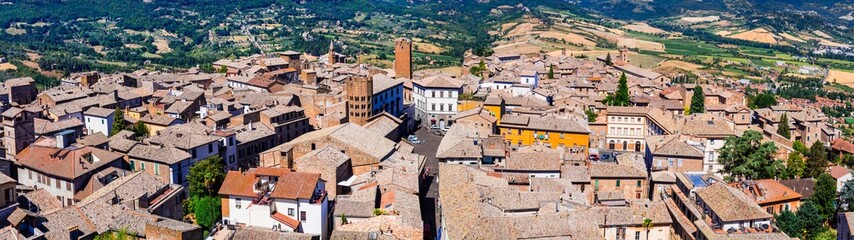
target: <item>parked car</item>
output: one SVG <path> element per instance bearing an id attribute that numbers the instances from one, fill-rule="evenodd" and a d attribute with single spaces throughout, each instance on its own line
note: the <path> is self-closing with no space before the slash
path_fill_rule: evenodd
<path id="1" fill-rule="evenodd" d="M 610 154 L 606 153 L 602 155 L 601 158 L 602 160 L 606 160 L 611 159 L 612 156 Z"/>
<path id="2" fill-rule="evenodd" d="M 600 159 L 598 155 L 590 155 L 589 158 L 590 161 L 599 161 Z"/>
<path id="3" fill-rule="evenodd" d="M 418 138 L 417 136 L 413 135 L 409 135 L 407 138 L 408 141 L 414 144 L 420 144 L 421 142 Z"/>

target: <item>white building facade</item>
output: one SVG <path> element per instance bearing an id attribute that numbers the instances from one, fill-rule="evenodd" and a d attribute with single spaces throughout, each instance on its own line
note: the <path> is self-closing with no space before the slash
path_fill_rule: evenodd
<path id="1" fill-rule="evenodd" d="M 453 117 L 458 111 L 458 98 L 460 93 L 462 93 L 462 83 L 455 79 L 442 76 L 435 76 L 422 79 L 421 81 L 413 81 L 413 102 L 416 107 L 416 119 L 422 120 L 422 123 L 444 129 L 449 127 Z"/>

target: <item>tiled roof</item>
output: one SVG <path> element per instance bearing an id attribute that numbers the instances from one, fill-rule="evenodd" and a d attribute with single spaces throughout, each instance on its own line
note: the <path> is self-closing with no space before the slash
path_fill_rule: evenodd
<path id="1" fill-rule="evenodd" d="M 163 126 L 167 126 L 176 121 L 177 121 L 177 119 L 169 116 L 168 115 L 156 114 L 148 114 L 140 118 L 140 121 L 146 123 L 158 125 Z"/>
<path id="2" fill-rule="evenodd" d="M 386 75 L 381 74 L 377 74 L 372 77 L 373 80 L 372 85 L 372 90 L 373 94 L 377 94 L 395 86 L 402 85 L 403 81 L 399 79 L 392 78 Z"/>
<path id="3" fill-rule="evenodd" d="M 99 146 L 103 144 L 109 143 L 111 141 L 104 134 L 100 132 L 96 132 L 96 133 L 90 135 L 84 136 L 77 140 L 77 142 L 86 146 L 93 146 L 91 147 Z"/>
<path id="4" fill-rule="evenodd" d="M 696 191 L 697 196 L 724 222 L 743 221 L 772 218 L 772 216 L 766 212 L 755 203 L 744 193 L 734 188 L 729 187 L 722 183 L 715 183 L 708 187 Z"/>
<path id="5" fill-rule="evenodd" d="M 136 144 L 127 154 L 129 157 L 134 158 L 163 163 L 169 165 L 177 163 L 184 160 L 190 159 L 192 156 L 188 153 L 182 150 L 178 149 L 171 145 L 162 146 L 141 144 Z"/>
<path id="6" fill-rule="evenodd" d="M 506 169 L 511 170 L 536 171 L 560 171 L 562 162 L 560 158 L 560 155 L 557 151 L 542 145 L 534 145 L 536 146 L 523 147 L 517 151 L 511 152 L 505 161 Z"/>
<path id="7" fill-rule="evenodd" d="M 218 191 L 220 195 L 230 195 L 252 197 L 256 197 L 258 194 L 254 192 L 254 185 L 258 180 L 257 176 L 263 174 L 263 172 L 275 172 L 279 177 L 276 187 L 269 195 L 273 198 L 296 199 L 311 199 L 314 193 L 315 188 L 320 181 L 320 174 L 314 173 L 291 172 L 286 169 L 280 168 L 284 171 L 273 171 L 277 168 L 256 168 L 245 172 L 229 171 L 222 185 Z M 256 171 L 261 171 L 261 173 L 256 174 Z"/>
<path id="8" fill-rule="evenodd" d="M 47 120 L 39 118 L 35 118 L 34 121 L 35 133 L 41 135 L 59 132 L 60 131 L 74 128 L 81 127 L 85 124 L 82 121 L 76 118 L 70 118 L 54 122 Z"/>
<path id="9" fill-rule="evenodd" d="M 650 136 L 646 138 L 647 146 L 652 154 L 662 156 L 672 156 L 696 158 L 704 158 L 703 142 L 696 140 L 684 135 L 676 134 L 674 135 L 662 135 Z"/>
<path id="10" fill-rule="evenodd" d="M 66 179 L 75 179 L 103 166 L 122 159 L 122 155 L 91 147 L 72 148 L 60 149 L 53 146 L 46 146 L 42 145 L 37 142 L 24 149 L 18 156 L 18 163 L 30 169 Z M 88 159 L 87 156 L 93 156 Z"/>
<path id="11" fill-rule="evenodd" d="M 313 239 L 313 236 L 309 234 L 290 232 L 283 232 L 257 228 L 249 227 L 241 227 L 235 229 L 233 234 L 229 240 L 309 240 Z"/>
<path id="12" fill-rule="evenodd" d="M 800 179 L 796 179 L 780 180 L 780 183 L 789 188 L 792 189 L 802 195 L 802 199 L 807 199 L 811 197 L 815 191 L 814 187 L 816 182 L 816 180 L 812 178 L 802 178 Z"/>
<path id="13" fill-rule="evenodd" d="M 284 215 L 284 214 L 277 212 L 276 212 L 271 215 L 271 218 L 279 222 L 284 224 L 290 228 L 295 230 L 299 228 L 300 224 L 300 221 Z"/>
<path id="14" fill-rule="evenodd" d="M 589 173 L 591 178 L 644 178 L 647 176 L 645 170 L 639 169 L 635 167 L 621 164 L 606 163 L 592 162 L 589 167 Z"/>
<path id="15" fill-rule="evenodd" d="M 233 171 L 229 171 L 226 176 L 218 192 L 220 196 L 221 195 L 229 195 L 249 197 L 257 197 L 258 194 L 253 191 L 254 185 L 257 181 L 255 174 L 250 171 L 245 172 Z"/>
<path id="16" fill-rule="evenodd" d="M 39 213 L 48 212 L 52 212 L 62 208 L 62 203 L 58 199 L 45 189 L 41 188 L 42 189 L 37 189 L 31 192 L 25 193 L 22 195 L 32 204 L 36 206 L 32 207 L 23 205 L 20 207 L 26 207 L 26 209 Z"/>
<path id="17" fill-rule="evenodd" d="M 83 115 L 91 116 L 95 116 L 99 117 L 106 118 L 115 113 L 115 110 L 108 109 L 99 107 L 91 107 L 83 113 L 85 114 Z"/>
<path id="18" fill-rule="evenodd" d="M 774 203 L 781 201 L 800 201 L 802 195 L 780 183 L 772 179 L 765 179 L 761 180 L 753 180 L 743 181 L 739 183 L 734 183 L 735 187 L 740 189 L 758 204 Z"/>
<path id="19" fill-rule="evenodd" d="M 394 149 L 395 144 L 386 138 L 353 123 L 344 124 L 306 133 L 284 145 L 291 145 L 313 140 L 324 138 L 331 138 L 358 150 L 366 153 L 372 157 L 378 159 L 383 159 L 391 153 Z"/>
<path id="20" fill-rule="evenodd" d="M 589 126 L 586 125 L 577 120 L 560 118 L 553 116 L 535 116 L 512 114 L 507 114 L 502 117 L 499 127 L 517 128 L 537 130 L 545 131 L 558 132 L 583 133 L 590 134 Z"/>
<path id="21" fill-rule="evenodd" d="M 854 173 L 852 170 L 842 166 L 832 166 L 828 171 L 829 173 L 834 179 L 838 179 L 848 174 Z"/>
<path id="22" fill-rule="evenodd" d="M 271 194 L 271 197 L 275 198 L 294 199 L 311 199 L 312 196 L 317 185 L 320 180 L 320 174 L 314 173 L 291 172 L 280 177 L 277 186 Z"/>
<path id="23" fill-rule="evenodd" d="M 420 79 L 413 80 L 414 84 L 427 88 L 452 88 L 457 89 L 462 87 L 463 82 L 455 78 L 447 76 L 441 75 L 434 75 L 436 76 L 431 76 Z"/>

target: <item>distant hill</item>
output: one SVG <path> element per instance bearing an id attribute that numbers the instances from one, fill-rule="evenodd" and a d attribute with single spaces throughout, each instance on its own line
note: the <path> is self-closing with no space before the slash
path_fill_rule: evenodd
<path id="1" fill-rule="evenodd" d="M 664 0 L 581 0 L 582 5 L 593 11 L 601 13 L 610 17 L 621 19 L 647 19 L 674 16 L 686 13 L 690 11 L 717 11 L 743 15 L 782 12 L 792 12 L 789 10 L 812 11 L 825 18 L 826 21 L 835 22 L 850 25 L 854 24 L 854 20 L 845 20 L 854 9 L 854 0 L 830 0 L 812 1 L 790 0 Z"/>

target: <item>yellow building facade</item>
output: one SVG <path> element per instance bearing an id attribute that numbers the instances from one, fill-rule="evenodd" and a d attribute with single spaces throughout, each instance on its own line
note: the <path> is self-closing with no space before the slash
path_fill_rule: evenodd
<path id="1" fill-rule="evenodd" d="M 590 131 L 587 125 L 571 119 L 559 119 L 552 116 L 532 116 L 513 114 L 505 114 L 498 126 L 499 132 L 504 138 L 506 143 L 512 146 L 528 146 L 536 144 L 541 144 L 554 149 L 566 149 L 567 151 L 587 154 L 589 146 L 590 138 L 589 139 Z"/>

